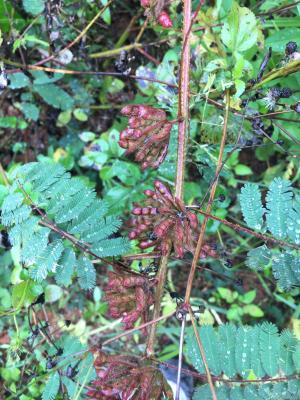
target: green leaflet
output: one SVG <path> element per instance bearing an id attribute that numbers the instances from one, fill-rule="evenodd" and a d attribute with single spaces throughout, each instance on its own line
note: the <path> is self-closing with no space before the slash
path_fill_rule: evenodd
<path id="1" fill-rule="evenodd" d="M 220 354 L 221 368 L 228 377 L 232 377 L 235 376 L 237 368 L 236 369 L 235 358 L 232 356 L 235 354 L 236 338 L 236 327 L 232 324 L 225 324 L 220 326 L 219 330 L 220 338 Z"/>
<path id="2" fill-rule="evenodd" d="M 117 238 L 102 240 L 94 245 L 92 249 L 99 257 L 105 257 L 114 256 L 122 254 L 124 254 L 128 251 L 130 247 L 127 239 L 120 237 L 121 238 Z"/>
<path id="3" fill-rule="evenodd" d="M 263 225 L 263 221 L 262 217 L 263 217 L 265 211 L 262 205 L 261 198 L 261 194 L 259 190 L 257 185 L 251 183 L 247 183 L 241 190 L 240 199 L 240 203 L 243 215 L 244 218 L 247 224 L 250 228 L 260 230 Z"/>
<path id="4" fill-rule="evenodd" d="M 78 260 L 76 264 L 76 268 L 79 284 L 80 285 L 82 289 L 89 290 L 93 288 L 95 286 L 96 282 L 96 272 L 94 267 L 90 260 L 84 257 L 83 257 Z"/>
<path id="5" fill-rule="evenodd" d="M 298 342 L 297 338 L 288 330 L 284 330 L 281 334 L 280 339 L 280 353 L 279 364 L 281 369 L 283 370 L 286 375 L 290 375 L 293 373 L 294 369 L 293 354 L 295 353 L 297 344 Z"/>
<path id="6" fill-rule="evenodd" d="M 19 73 L 12 74 L 10 78 L 10 83 L 9 87 L 14 90 L 14 89 L 18 89 L 23 88 L 30 85 L 30 80 L 24 73 L 20 72 L 17 72 Z"/>
<path id="7" fill-rule="evenodd" d="M 218 400 L 298 400 L 300 395 L 300 382 L 296 380 L 291 380 L 288 382 L 280 382 L 272 384 L 263 384 L 259 385 L 254 383 L 241 386 L 237 384 L 233 387 L 223 385 L 215 387 L 215 389 Z M 209 387 L 207 384 L 196 388 L 196 389 L 193 395 L 193 400 L 211 400 L 211 392 Z"/>
<path id="8" fill-rule="evenodd" d="M 263 270 L 270 264 L 271 258 L 271 251 L 267 248 L 266 244 L 262 246 L 258 247 L 249 251 L 247 255 L 247 258 L 246 263 L 251 269 L 259 271 Z"/>
<path id="9" fill-rule="evenodd" d="M 241 376 L 246 379 L 251 370 L 251 347 L 250 342 L 251 338 L 250 333 L 251 328 L 246 326 L 238 328 L 236 336 L 236 349 L 238 349 L 235 354 L 236 369 Z"/>
<path id="10" fill-rule="evenodd" d="M 74 269 L 76 261 L 76 256 L 73 250 L 71 249 L 65 249 L 61 257 L 58 262 L 57 271 L 56 269 L 55 279 L 58 284 L 64 286 L 69 286 L 72 282 L 72 276 L 74 272 Z"/>
<path id="11" fill-rule="evenodd" d="M 279 366 L 280 339 L 278 333 L 277 327 L 273 324 L 266 322 L 264 322 L 261 327 L 259 334 L 260 353 L 263 367 L 266 373 L 270 376 L 274 376 L 278 372 Z"/>
<path id="12" fill-rule="evenodd" d="M 273 235 L 281 239 L 286 236 L 287 224 L 287 216 L 289 212 L 292 207 L 292 198 L 293 194 L 291 188 L 291 183 L 287 181 L 280 178 L 275 178 L 271 184 L 266 198 L 266 205 L 267 209 L 266 218 L 268 228 Z"/>
<path id="13" fill-rule="evenodd" d="M 38 85 L 34 88 L 35 92 L 39 94 L 43 99 L 46 103 L 54 107 L 62 110 L 66 110 L 71 109 L 74 105 L 74 101 L 72 97 L 64 90 L 58 86 L 57 86 L 52 83 L 42 85 Z"/>
<path id="14" fill-rule="evenodd" d="M 278 281 L 279 286 L 284 290 L 288 290 L 295 286 L 300 284 L 300 260 L 299 256 L 296 256 L 289 252 L 285 252 L 278 255 L 276 254 L 273 261 L 272 270 L 274 276 Z"/>

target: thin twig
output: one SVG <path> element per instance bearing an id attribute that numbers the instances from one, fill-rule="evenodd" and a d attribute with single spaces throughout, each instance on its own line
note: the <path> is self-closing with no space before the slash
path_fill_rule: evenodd
<path id="1" fill-rule="evenodd" d="M 217 400 L 217 398 L 211 374 L 208 365 L 204 349 L 195 321 L 194 315 L 192 310 L 190 306 L 189 307 L 189 312 L 191 319 L 192 324 L 196 339 L 199 349 L 203 363 L 206 373 L 208 383 L 211 391 L 212 397 L 213 400 Z"/>
<path id="2" fill-rule="evenodd" d="M 44 59 L 36 63 L 35 65 L 41 65 L 46 63 L 54 59 L 58 54 L 62 54 L 67 50 L 68 50 L 76 44 L 87 32 L 92 26 L 112 3 L 112 0 L 109 0 L 108 2 L 95 16 L 88 24 L 80 33 L 76 38 L 61 50 L 59 52 L 47 57 Z"/>
<path id="3" fill-rule="evenodd" d="M 138 330 L 140 330 L 150 325 L 153 326 L 159 322 L 161 321 L 169 318 L 175 314 L 175 310 L 171 313 L 167 314 L 152 320 L 146 323 L 140 325 L 131 329 L 127 330 L 124 332 L 112 338 L 107 340 L 102 343 L 102 346 L 105 346 L 121 338 L 129 335 L 134 332 Z"/>
<path id="4" fill-rule="evenodd" d="M 176 391 L 175 400 L 180 400 L 180 391 L 181 375 L 182 365 L 183 351 L 184 335 L 186 319 L 186 315 L 184 314 L 181 325 L 180 341 L 179 346 L 178 366 L 177 374 Z"/>
<path id="5" fill-rule="evenodd" d="M 175 84 L 160 80 L 143 76 L 129 75 L 124 75 L 123 73 L 111 71 L 80 71 L 76 70 L 60 69 L 48 67 L 44 67 L 33 65 L 26 65 L 8 60 L 7 58 L 2 61 L 9 65 L 13 65 L 21 67 L 17 69 L 7 70 L 7 74 L 12 74 L 20 72 L 23 70 L 36 70 L 48 72 L 61 74 L 76 75 L 83 75 L 106 76 L 114 76 L 122 78 L 131 79 L 142 80 L 149 81 L 149 82 L 162 84 L 174 88 L 179 87 Z"/>
<path id="6" fill-rule="evenodd" d="M 156 277 L 158 283 L 156 287 L 155 294 L 155 298 L 153 314 L 153 320 L 158 320 L 160 314 L 161 306 L 161 302 L 164 290 L 165 283 L 167 274 L 167 269 L 168 259 L 169 253 L 161 258 L 159 270 Z M 147 343 L 146 353 L 148 357 L 152 356 L 154 353 L 154 349 L 155 339 L 156 335 L 157 323 L 154 323 L 151 327 Z"/>
<path id="7" fill-rule="evenodd" d="M 244 232 L 250 235 L 254 236 L 259 239 L 266 242 L 270 242 L 283 247 L 286 247 L 298 250 L 300 250 L 300 246 L 296 245 L 297 244 L 292 244 L 282 240 L 276 239 L 272 237 L 254 231 L 238 224 L 236 224 L 220 218 L 204 211 L 198 209 L 198 206 L 188 206 L 188 208 L 193 208 L 197 212 L 203 215 L 208 218 L 219 222 L 232 228 L 233 230 L 238 231 Z"/>
<path id="8" fill-rule="evenodd" d="M 185 303 L 189 304 L 194 277 L 199 258 L 204 241 L 204 237 L 208 220 L 208 216 L 205 216 L 204 220 L 201 226 L 200 232 L 193 259 L 191 268 L 188 279 L 186 292 L 185 297 Z M 225 146 L 227 134 L 227 128 L 229 113 L 229 99 L 230 99 L 228 90 L 227 89 L 225 98 L 226 104 L 223 130 L 223 132 L 220 146 L 220 150 L 215 175 L 219 177 L 219 172 L 222 166 L 222 162 Z M 211 191 L 206 209 L 206 213 L 210 214 L 218 183 L 218 177 L 214 182 L 211 188 Z"/>

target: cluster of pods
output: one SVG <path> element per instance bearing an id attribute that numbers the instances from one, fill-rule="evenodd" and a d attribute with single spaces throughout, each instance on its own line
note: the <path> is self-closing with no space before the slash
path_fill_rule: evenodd
<path id="1" fill-rule="evenodd" d="M 168 149 L 170 133 L 172 126 L 172 122 L 169 122 L 166 118 L 166 114 L 163 110 L 154 108 L 146 105 L 127 105 L 121 111 L 121 113 L 129 118 L 128 124 L 128 128 L 122 131 L 120 135 L 119 145 L 126 150 L 126 154 L 135 153 L 135 160 L 141 164 L 142 169 L 150 168 L 157 168 L 165 159 Z"/>
<path id="2" fill-rule="evenodd" d="M 97 378 L 93 383 L 92 388 L 88 391 L 87 395 L 91 400 L 102 399 L 112 400 L 113 399 L 120 399 L 127 400 L 131 399 L 140 400 L 146 400 L 150 399 L 157 400 L 164 398 L 173 398 L 172 392 L 159 369 L 148 360 L 142 360 L 136 357 L 119 355 L 110 355 L 98 350 L 95 355 L 95 368 L 97 372 Z"/>
<path id="3" fill-rule="evenodd" d="M 173 25 L 172 21 L 167 11 L 157 4 L 154 8 L 154 9 L 153 13 L 156 20 L 163 28 L 171 28 Z M 152 6 L 153 0 L 141 0 L 141 6 L 147 10 L 146 12 L 151 10 Z"/>
<path id="4" fill-rule="evenodd" d="M 198 220 L 196 215 L 187 209 L 182 201 L 172 195 L 168 187 L 161 182 L 157 180 L 154 183 L 154 190 L 144 190 L 147 197 L 146 206 L 142 207 L 137 206 L 131 211 L 135 216 L 132 221 L 133 229 L 129 235 L 129 239 L 139 239 L 139 248 L 144 249 L 154 246 L 156 250 L 161 251 L 165 256 L 173 247 L 177 257 L 182 258 L 185 250 L 193 251 L 194 245 L 194 241 L 193 232 L 196 232 L 198 227 Z"/>
<path id="5" fill-rule="evenodd" d="M 140 318 L 143 323 L 147 322 L 149 307 L 154 303 L 154 299 L 152 289 L 156 282 L 155 280 L 150 280 L 146 277 L 129 273 L 120 268 L 118 270 L 115 266 L 114 272 L 108 272 L 108 283 L 104 290 L 105 290 L 105 299 L 108 303 L 109 307 L 109 313 L 112 318 L 118 318 L 122 317 L 122 321 L 125 329 L 129 329 L 133 327 L 135 322 Z M 147 333 L 146 328 L 143 333 Z"/>

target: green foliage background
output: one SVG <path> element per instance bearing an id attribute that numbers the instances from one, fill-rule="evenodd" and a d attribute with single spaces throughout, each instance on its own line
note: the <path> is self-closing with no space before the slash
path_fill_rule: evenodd
<path id="1" fill-rule="evenodd" d="M 157 171 L 141 171 L 118 144 L 120 132 L 126 127 L 126 121 L 119 113 L 123 105 L 144 103 L 167 110 L 169 120 L 177 119 L 178 91 L 170 86 L 141 79 L 134 80 L 124 76 L 102 76 L 99 71 L 114 72 L 114 62 L 123 46 L 131 45 L 131 69 L 136 76 L 177 84 L 180 58 L 182 13 L 180 0 L 172 1 L 169 10 L 174 26 L 167 30 L 154 23 L 142 35 L 143 48 L 151 57 L 144 57 L 133 44 L 144 20 L 139 1 L 113 1 L 87 33 L 66 52 L 60 52 L 77 37 L 107 2 L 90 0 L 57 2 L 51 31 L 47 27 L 48 2 L 44 0 L 0 1 L 0 65 L 8 71 L 9 84 L 1 93 L 0 128 L 0 185 L 1 229 L 7 230 L 13 246 L 11 250 L 0 249 L 0 381 L 3 385 L 0 395 L 9 400 L 62 399 L 61 384 L 70 400 L 84 398 L 85 388 L 95 376 L 88 347 L 121 332 L 121 324 L 108 318 L 103 293 L 109 267 L 92 256 L 107 258 L 112 264 L 117 256 L 139 253 L 136 243 L 127 241 L 128 221 L 132 205 L 144 199 L 143 190 L 152 188 L 154 179 L 160 179 L 173 189 L 176 169 L 177 127 L 173 127 L 167 158 Z M 300 399 L 299 377 L 300 369 L 300 311 L 299 298 L 300 269 L 299 114 L 289 107 L 299 102 L 300 73 L 288 73 L 259 83 L 258 99 L 253 99 L 248 81 L 257 77 L 264 56 L 272 46 L 272 55 L 266 71 L 288 70 L 293 61 L 285 55 L 285 46 L 291 39 L 300 46 L 300 5 L 283 0 L 249 1 L 218 0 L 205 3 L 198 15 L 192 34 L 190 127 L 184 198 L 187 205 L 199 204 L 209 189 L 214 176 L 224 120 L 224 89 L 230 90 L 230 113 L 224 165 L 221 172 L 212 214 L 277 240 L 269 242 L 214 220 L 208 222 L 207 241 L 217 245 L 218 259 L 205 259 L 193 291 L 192 307 L 199 312 L 200 335 L 207 351 L 208 364 L 213 374 L 252 380 L 267 377 L 289 377 L 288 381 L 244 386 L 217 384 L 218 399 Z M 45 296 L 45 309 L 64 353 L 71 358 L 49 372 L 45 351 L 55 353 L 53 346 L 46 341 L 30 352 L 28 342 L 38 343 L 42 338 L 33 338 L 28 317 L 29 308 L 43 292 Z M 164 362 L 177 356 L 180 330 L 178 321 L 173 319 L 159 326 L 156 358 Z M 184 260 L 170 259 L 167 287 L 184 295 L 191 258 L 189 254 Z M 144 354 L 145 341 L 141 334 L 129 339 L 123 339 L 107 347 L 111 353 Z M 262 119 L 272 138 L 263 137 L 259 146 L 250 118 L 244 118 L 243 99 L 247 104 L 248 116 L 284 111 L 273 119 L 269 116 Z M 200 374 L 205 373 L 193 332 L 188 330 L 184 352 L 186 359 Z M 72 70 L 72 74 L 20 68 L 23 64 L 32 65 L 53 53 L 56 57 L 46 67 Z M 296 91 L 287 99 L 282 99 L 270 110 L 270 91 L 272 87 L 290 88 Z M 164 315 L 174 310 L 176 306 L 166 289 L 162 303 Z M 205 384 L 195 390 L 194 399 L 210 399 L 210 390 Z M 78 368 L 76 379 L 69 379 L 65 374 L 69 364 Z M 82 351 L 79 364 L 69 355 Z M 135 272 L 139 269 L 138 261 L 128 263 Z M 249 346 L 245 356 L 241 358 L 240 347 Z M 50 47 L 50 32 L 57 36 Z M 55 224 L 57 231 L 49 229 L 49 221 Z M 88 243 L 88 249 L 75 246 L 81 243 Z M 134 17 L 134 30 L 127 29 Z M 150 261 L 142 260 L 142 266 L 146 268 Z M 68 232 L 73 237 L 62 236 L 61 232 Z M 288 242 L 287 248 L 278 241 Z M 193 1 L 194 10 L 199 1 Z"/>

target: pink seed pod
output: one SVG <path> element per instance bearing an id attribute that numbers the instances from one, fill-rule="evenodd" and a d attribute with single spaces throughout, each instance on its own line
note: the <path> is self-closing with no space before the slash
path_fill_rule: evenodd
<path id="1" fill-rule="evenodd" d="M 136 207 L 132 210 L 132 214 L 137 215 L 141 215 L 142 213 L 142 208 L 140 207 Z"/>
<path id="2" fill-rule="evenodd" d="M 120 139 L 118 143 L 120 147 L 125 148 L 123 149 L 127 149 L 128 147 L 128 141 L 126 140 L 122 140 Z"/>
<path id="3" fill-rule="evenodd" d="M 124 107 L 123 107 L 121 111 L 122 114 L 127 116 L 134 117 L 142 118 L 144 119 L 156 121 L 165 120 L 166 118 L 166 114 L 163 110 L 154 108 L 150 106 L 144 105 L 128 105 Z"/>
<path id="4" fill-rule="evenodd" d="M 135 231 L 131 231 L 128 235 L 128 236 L 130 240 L 134 240 L 138 235 L 137 234 Z"/>
<path id="5" fill-rule="evenodd" d="M 169 14 L 165 11 L 162 11 L 158 17 L 157 22 L 164 28 L 171 28 L 173 25 L 172 19 L 171 21 Z"/>
<path id="6" fill-rule="evenodd" d="M 173 198 L 168 188 L 160 181 L 156 180 L 154 183 L 155 188 L 156 188 L 161 195 L 170 200 L 173 202 Z"/>
<path id="7" fill-rule="evenodd" d="M 139 128 L 147 127 L 149 125 L 149 121 L 143 119 L 139 117 L 131 116 L 129 119 L 128 124 L 129 122 L 129 127 L 134 129 Z"/>
<path id="8" fill-rule="evenodd" d="M 153 241 L 142 241 L 141 243 L 140 241 L 139 247 L 142 249 L 146 249 L 153 246 Z"/>
<path id="9" fill-rule="evenodd" d="M 155 196 L 155 192 L 149 189 L 145 189 L 147 190 L 144 190 L 144 194 L 148 197 L 152 197 L 151 198 Z"/>
<path id="10" fill-rule="evenodd" d="M 151 3 L 151 0 L 141 0 L 141 6 L 145 8 L 150 7 Z"/>
<path id="11" fill-rule="evenodd" d="M 198 219 L 196 215 L 191 212 L 187 212 L 187 216 L 190 223 L 190 225 L 193 229 L 197 229 L 198 225 Z"/>

